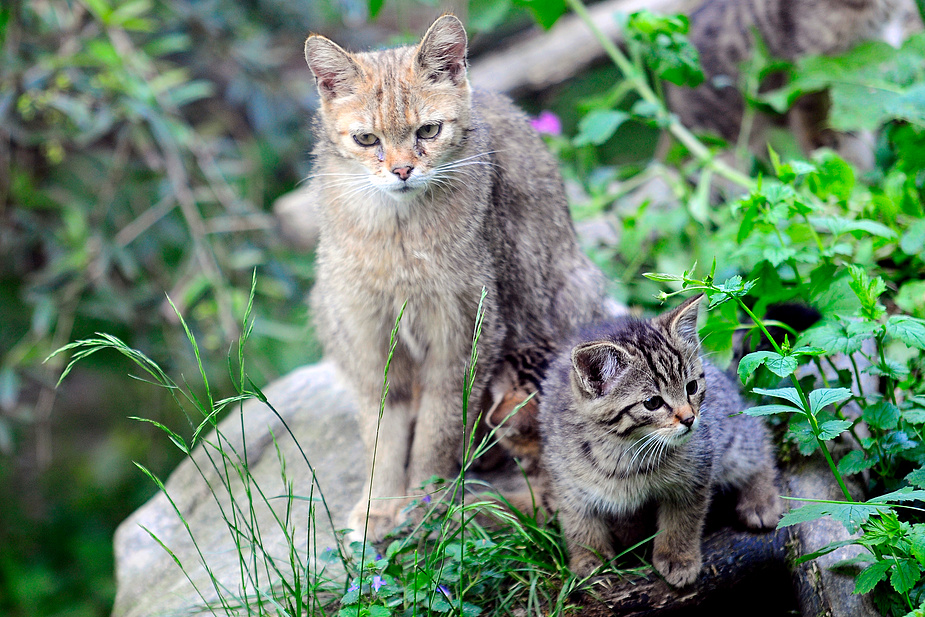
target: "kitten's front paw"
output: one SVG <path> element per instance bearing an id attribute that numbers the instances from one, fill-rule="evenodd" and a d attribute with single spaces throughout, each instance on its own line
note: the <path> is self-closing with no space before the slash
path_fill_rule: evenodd
<path id="1" fill-rule="evenodd" d="M 702 565 L 702 561 L 700 551 L 683 553 L 675 553 L 668 551 L 660 551 L 656 549 L 653 555 L 653 566 L 665 579 L 672 587 L 683 587 L 692 583 L 698 578 Z"/>

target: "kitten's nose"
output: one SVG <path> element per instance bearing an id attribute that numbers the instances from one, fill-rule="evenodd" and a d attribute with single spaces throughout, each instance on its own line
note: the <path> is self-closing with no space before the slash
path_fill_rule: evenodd
<path id="1" fill-rule="evenodd" d="M 685 406 L 678 410 L 675 415 L 678 421 L 686 427 L 691 428 L 694 423 L 696 418 L 691 407 L 689 406 Z"/>
<path id="2" fill-rule="evenodd" d="M 392 169 L 392 173 L 398 176 L 402 181 L 406 181 L 410 176 L 414 168 L 408 164 L 404 166 L 398 166 Z"/>

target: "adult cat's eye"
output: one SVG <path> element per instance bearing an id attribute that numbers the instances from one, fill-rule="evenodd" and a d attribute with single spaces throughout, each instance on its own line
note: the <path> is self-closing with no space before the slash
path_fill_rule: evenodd
<path id="1" fill-rule="evenodd" d="M 698 390 L 698 381 L 690 381 L 686 386 L 686 391 L 689 396 L 694 395 Z"/>
<path id="2" fill-rule="evenodd" d="M 653 411 L 661 407 L 664 403 L 662 397 L 655 395 L 643 401 L 643 405 L 647 410 Z"/>
<path id="3" fill-rule="evenodd" d="M 358 145 L 365 147 L 370 147 L 379 144 L 379 139 L 376 135 L 369 133 L 363 134 L 357 134 L 353 135 L 353 138 Z"/>
<path id="4" fill-rule="evenodd" d="M 442 125 L 439 123 L 434 123 L 432 124 L 426 124 L 421 126 L 417 131 L 417 136 L 422 139 L 431 139 L 435 137 L 440 133 Z"/>

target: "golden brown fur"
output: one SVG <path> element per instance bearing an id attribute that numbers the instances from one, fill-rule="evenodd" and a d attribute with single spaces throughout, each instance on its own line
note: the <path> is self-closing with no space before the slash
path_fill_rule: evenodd
<path id="1" fill-rule="evenodd" d="M 461 23 L 450 15 L 437 20 L 419 45 L 352 55 L 323 37 L 313 36 L 306 41 L 306 57 L 322 96 L 312 187 L 320 210 L 321 230 L 312 303 L 320 339 L 356 393 L 369 470 L 378 427 L 375 472 L 368 523 L 366 494 L 350 515 L 348 525 L 361 538 L 365 522 L 372 539 L 379 539 L 395 524 L 400 508 L 434 475 L 449 478 L 456 474 L 464 439 L 475 418 L 488 383 L 509 359 L 526 350 L 554 351 L 556 343 L 586 321 L 602 315 L 602 275 L 578 249 L 557 167 L 523 113 L 501 96 L 471 91 L 466 76 L 466 35 Z M 487 289 L 477 371 L 466 428 L 463 424 L 463 375 L 469 356 L 477 308 L 482 288 Z M 403 304 L 407 302 L 389 375 L 390 388 L 381 422 L 377 415 L 391 328 Z"/>

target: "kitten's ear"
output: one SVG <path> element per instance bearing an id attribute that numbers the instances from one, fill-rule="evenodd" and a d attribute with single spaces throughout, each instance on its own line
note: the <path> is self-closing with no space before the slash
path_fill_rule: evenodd
<path id="1" fill-rule="evenodd" d="M 424 76 L 433 81 L 438 82 L 446 79 L 459 86 L 466 79 L 467 36 L 462 22 L 453 15 L 444 15 L 436 20 L 424 36 L 418 48 L 416 58 L 416 66 Z"/>
<path id="2" fill-rule="evenodd" d="M 700 341 L 697 329 L 697 323 L 700 304 L 704 297 L 703 293 L 689 299 L 674 309 L 655 318 L 654 322 L 676 339 L 693 349 L 699 348 Z"/>
<path id="3" fill-rule="evenodd" d="M 579 386 L 584 392 L 593 397 L 599 397 L 607 391 L 607 385 L 620 371 L 626 364 L 626 355 L 623 349 L 616 345 L 607 341 L 594 341 L 577 345 L 572 351 L 571 357 L 573 369 Z"/>
<path id="4" fill-rule="evenodd" d="M 352 83 L 359 75 L 359 68 L 349 53 L 335 43 L 323 36 L 311 34 L 305 42 L 305 55 L 306 61 L 316 80 L 317 87 L 322 98 L 328 100 L 347 93 L 351 91 Z"/>

